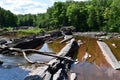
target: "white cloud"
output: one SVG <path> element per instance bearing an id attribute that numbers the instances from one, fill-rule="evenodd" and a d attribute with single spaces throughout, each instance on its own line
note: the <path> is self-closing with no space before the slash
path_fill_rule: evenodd
<path id="1" fill-rule="evenodd" d="M 76 1 L 88 1 L 86 0 L 73 0 Z"/>
<path id="2" fill-rule="evenodd" d="M 39 2 L 36 0 L 37 1 L 33 0 L 0 0 L 0 6 L 4 8 L 5 9 L 9 10 L 16 14 L 25 14 L 29 13 L 33 14 L 42 13 L 46 12 L 46 10 L 48 6 L 48 4 L 43 2 L 40 2 L 39 0 Z"/>
<path id="3" fill-rule="evenodd" d="M 0 7 L 5 8 L 3 9 L 9 10 L 14 13 L 17 14 L 26 14 L 30 13 L 33 14 L 42 13 L 46 12 L 48 7 L 50 7 L 55 3 L 53 2 L 60 1 L 66 1 L 64 0 L 0 0 Z M 74 0 L 77 1 L 82 1 L 80 0 Z"/>

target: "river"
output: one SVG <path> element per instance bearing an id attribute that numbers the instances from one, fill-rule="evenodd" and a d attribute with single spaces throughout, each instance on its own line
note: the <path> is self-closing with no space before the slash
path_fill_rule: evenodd
<path id="1" fill-rule="evenodd" d="M 24 80 L 25 76 L 27 76 L 29 72 L 33 71 L 35 69 L 39 66 L 41 65 L 34 64 L 30 64 L 22 57 L 24 56 L 7 56 L 0 54 L 0 61 L 1 61 L 5 62 L 0 66 L 0 80 Z M 43 44 L 43 45 L 39 50 L 39 51 L 46 52 L 52 52 L 56 53 L 60 51 L 64 45 L 58 46 L 56 48 L 56 45 L 59 45 L 59 40 L 58 42 L 57 40 L 53 42 L 48 44 L 48 43 Z M 50 61 L 53 57 L 46 56 L 35 53 L 33 54 L 29 54 L 27 55 L 29 59 L 31 59 L 33 61 L 46 62 Z"/>
<path id="2" fill-rule="evenodd" d="M 71 72 L 73 72 L 77 74 L 77 79 L 80 80 L 120 80 L 120 72 L 119 70 L 115 70 L 108 64 L 104 58 L 104 56 L 100 53 L 102 52 L 98 53 L 99 48 L 98 50 L 97 47 L 94 46 L 97 44 L 91 44 L 93 45 L 94 52 L 92 52 L 91 57 L 91 58 L 86 60 L 82 60 L 85 55 L 85 53 L 83 52 L 85 52 L 84 48 L 86 48 L 86 43 L 85 45 L 81 45 L 78 51 L 78 55 L 77 57 L 79 61 L 79 63 L 75 64 L 74 63 L 71 67 Z M 24 56 L 9 56 L 1 55 L 0 53 L 0 60 L 4 62 L 5 63 L 0 66 L 0 80 L 24 80 L 25 76 L 27 76 L 29 72 L 33 71 L 35 69 L 39 66 L 41 65 L 34 64 L 30 64 L 22 57 Z M 52 52 L 57 53 L 63 48 L 65 44 L 59 44 L 60 40 L 57 40 L 53 42 L 48 44 L 49 43 L 45 43 L 39 50 L 45 52 Z M 34 61 L 38 61 L 45 62 L 49 61 L 53 58 L 51 57 L 40 55 L 36 53 L 32 54 L 29 54 L 26 56 L 30 57 L 28 58 Z M 93 41 L 92 43 L 95 41 L 93 39 Z"/>

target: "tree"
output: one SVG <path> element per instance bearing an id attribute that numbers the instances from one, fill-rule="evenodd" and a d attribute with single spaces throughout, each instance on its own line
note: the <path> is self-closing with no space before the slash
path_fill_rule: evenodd
<path id="1" fill-rule="evenodd" d="M 120 30 L 120 15 L 119 17 L 120 11 L 120 4 L 119 0 L 96 0 L 78 1 L 69 0 L 65 2 L 55 2 L 53 6 L 48 8 L 46 13 L 44 13 L 33 15 L 34 14 L 17 15 L 17 16 L 9 11 L 2 8 L 0 8 L 0 26 L 4 26 L 8 27 L 9 26 L 16 26 L 18 23 L 18 26 L 37 26 L 41 28 L 52 29 L 58 29 L 62 27 L 63 26 L 73 26 L 75 27 L 77 31 L 105 31 L 110 32 L 108 31 L 115 32 L 119 32 Z"/>
<path id="2" fill-rule="evenodd" d="M 36 24 L 35 25 L 36 19 L 36 15 L 28 14 L 24 14 L 26 15 L 18 15 L 18 23 L 17 21 L 18 25 L 19 26 L 35 26 Z"/>
<path id="3" fill-rule="evenodd" d="M 66 14 L 68 18 L 69 22 L 70 23 L 72 24 L 69 24 L 75 26 L 78 31 L 86 31 L 87 30 L 87 26 L 86 22 L 87 14 L 86 8 L 84 2 L 76 3 L 78 2 L 72 2 L 74 3 L 70 3 L 72 4 L 68 6 L 67 9 L 67 14 Z"/>
<path id="4" fill-rule="evenodd" d="M 0 26 L 3 27 L 3 26 L 6 27 L 13 27 L 17 26 L 17 16 L 12 13 L 8 10 L 4 10 L 4 9 L 0 7 Z"/>

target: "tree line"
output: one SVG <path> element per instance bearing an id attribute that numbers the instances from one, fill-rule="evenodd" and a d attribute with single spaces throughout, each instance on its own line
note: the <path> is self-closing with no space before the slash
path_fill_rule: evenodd
<path id="1" fill-rule="evenodd" d="M 0 7 L 0 27 L 6 27 L 10 26 L 14 27 L 17 26 L 17 16 L 12 13 L 8 10 L 4 10 L 4 9 Z"/>
<path id="2" fill-rule="evenodd" d="M 10 12 L 11 11 L 6 11 L 1 8 L 0 9 L 0 26 L 37 26 L 41 28 L 52 29 L 58 29 L 64 26 L 73 26 L 75 27 L 77 31 L 98 31 L 115 32 L 120 32 L 120 4 L 119 0 L 93 0 L 81 1 L 77 2 L 72 0 L 68 0 L 65 2 L 55 2 L 53 6 L 48 8 L 46 13 L 42 13 L 34 15 L 32 14 L 20 15 L 16 15 Z"/>

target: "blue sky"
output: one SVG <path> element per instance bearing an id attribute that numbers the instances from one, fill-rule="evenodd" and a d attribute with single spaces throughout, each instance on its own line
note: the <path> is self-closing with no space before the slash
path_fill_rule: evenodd
<path id="1" fill-rule="evenodd" d="M 17 14 L 26 14 L 30 13 L 33 14 L 42 13 L 46 12 L 48 7 L 50 7 L 55 3 L 53 2 L 62 1 L 66 1 L 64 0 L 0 0 L 0 7 L 5 8 L 3 9 L 9 10 L 14 13 Z M 77 1 L 82 1 L 80 0 L 74 0 Z M 81 0 L 83 1 L 85 0 Z"/>

